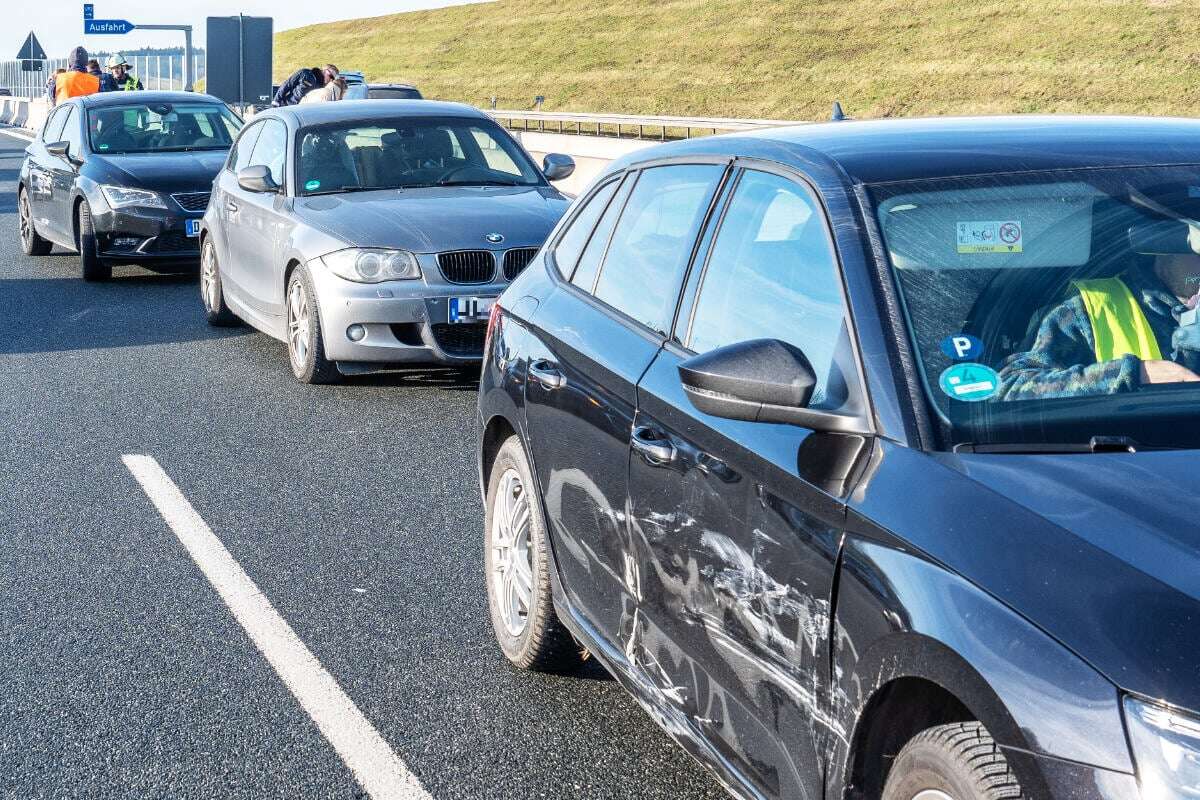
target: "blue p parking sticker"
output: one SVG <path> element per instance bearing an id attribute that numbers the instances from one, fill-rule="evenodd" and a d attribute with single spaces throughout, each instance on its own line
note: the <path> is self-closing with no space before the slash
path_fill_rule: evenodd
<path id="1" fill-rule="evenodd" d="M 971 362 L 952 365 L 941 373 L 939 383 L 941 390 L 952 399 L 968 402 L 976 402 L 986 400 L 994 396 L 999 388 L 999 377 L 996 371 L 983 364 Z"/>
<path id="2" fill-rule="evenodd" d="M 940 348 L 945 355 L 955 360 L 972 359 L 979 357 L 983 350 L 983 342 L 976 337 L 968 334 L 956 334 L 944 338 L 940 344 Z"/>

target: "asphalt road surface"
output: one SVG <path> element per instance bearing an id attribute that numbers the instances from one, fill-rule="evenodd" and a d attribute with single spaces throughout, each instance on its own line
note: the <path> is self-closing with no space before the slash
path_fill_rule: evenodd
<path id="1" fill-rule="evenodd" d="M 283 345 L 244 328 L 218 331 L 205 326 L 194 276 L 159 276 L 127 266 L 102 285 L 81 282 L 75 255 L 26 258 L 18 247 L 15 188 L 24 142 L 0 133 L 0 601 L 0 797 L 345 798 L 366 796 L 343 752 L 355 731 L 336 748 L 329 732 L 355 713 L 381 750 L 421 785 L 414 798 L 723 798 L 715 781 L 668 739 L 620 688 L 597 667 L 563 678 L 522 673 L 509 666 L 493 643 L 482 580 L 482 514 L 473 462 L 475 383 L 470 373 L 439 370 L 360 378 L 338 387 L 302 387 L 291 378 Z M 182 496 L 184 521 L 216 538 L 262 594 L 226 600 L 122 459 L 127 455 L 149 455 Z M 235 611 L 242 600 L 277 613 L 312 659 L 293 659 L 269 630 L 259 647 Z M 347 698 L 321 726 L 290 687 L 322 672 Z"/>

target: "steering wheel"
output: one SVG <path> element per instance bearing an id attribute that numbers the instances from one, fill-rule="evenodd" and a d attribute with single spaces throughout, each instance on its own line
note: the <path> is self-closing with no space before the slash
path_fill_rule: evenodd
<path id="1" fill-rule="evenodd" d="M 475 164 L 465 164 L 452 168 L 439 177 L 436 182 L 440 184 L 447 182 L 453 177 L 462 173 L 472 170 L 482 173 L 487 177 L 490 176 L 490 170 Z"/>

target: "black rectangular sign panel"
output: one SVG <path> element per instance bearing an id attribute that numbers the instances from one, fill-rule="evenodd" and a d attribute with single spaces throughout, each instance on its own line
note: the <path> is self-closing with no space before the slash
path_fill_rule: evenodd
<path id="1" fill-rule="evenodd" d="M 205 91 L 231 104 L 265 106 L 270 104 L 272 91 L 273 17 L 234 16 L 234 17 L 207 17 L 206 58 L 206 78 Z"/>

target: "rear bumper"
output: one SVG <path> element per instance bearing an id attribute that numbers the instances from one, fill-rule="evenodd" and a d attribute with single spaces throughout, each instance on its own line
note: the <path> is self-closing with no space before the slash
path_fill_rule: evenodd
<path id="1" fill-rule="evenodd" d="M 377 284 L 362 284 L 344 280 L 318 265 L 309 269 L 319 304 L 326 356 L 331 360 L 372 364 L 467 364 L 481 361 L 487 322 L 449 323 L 449 304 L 452 297 L 494 298 L 504 290 L 505 284 L 472 285 L 459 287 L 429 286 L 422 281 L 394 281 Z M 366 334 L 358 341 L 352 340 L 347 333 L 350 326 L 361 326 Z"/>

